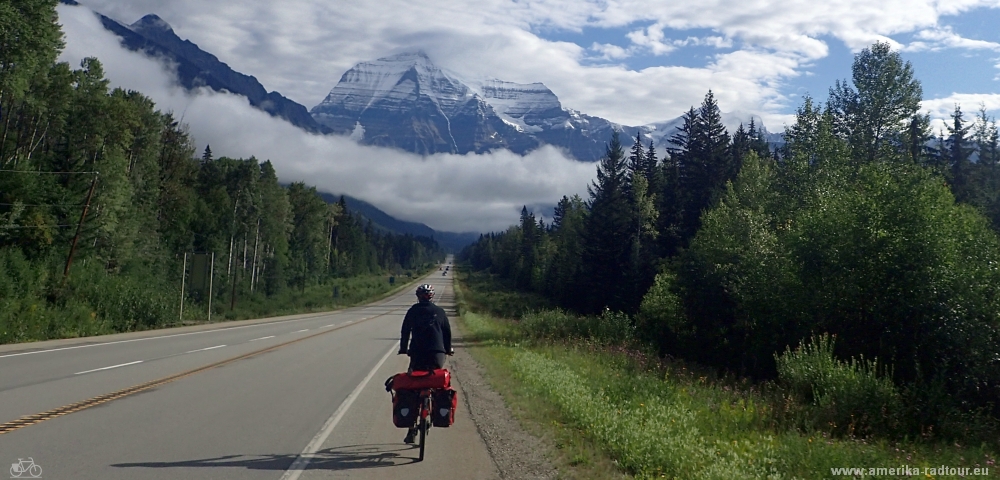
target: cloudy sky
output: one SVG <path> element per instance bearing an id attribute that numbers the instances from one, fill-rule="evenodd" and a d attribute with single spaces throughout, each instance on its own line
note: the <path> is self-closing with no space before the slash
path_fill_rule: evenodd
<path id="1" fill-rule="evenodd" d="M 958 102 L 971 117 L 982 102 L 994 116 L 1000 107 L 1000 0 L 831 0 L 707 0 L 702 2 L 614 0 L 378 0 L 371 2 L 308 0 L 209 2 L 197 0 L 79 0 L 84 5 L 127 24 L 153 12 L 169 22 L 179 36 L 190 40 L 240 72 L 256 76 L 268 90 L 275 90 L 310 109 L 321 101 L 345 71 L 359 62 L 421 48 L 440 66 L 466 75 L 495 77 L 516 82 L 543 82 L 558 95 L 564 106 L 633 126 L 673 118 L 700 101 L 709 88 L 715 92 L 722 110 L 759 114 L 771 131 L 781 131 L 806 93 L 822 101 L 834 80 L 849 77 L 852 55 L 877 40 L 891 42 L 913 66 L 924 87 L 924 108 L 937 118 L 945 118 Z M 523 158 L 507 154 L 419 157 L 383 149 L 360 147 L 344 139 L 308 136 L 251 109 L 238 98 L 204 92 L 189 94 L 172 87 L 170 69 L 121 49 L 82 8 L 59 7 L 68 43 L 62 59 L 76 65 L 83 56 L 98 55 L 113 83 L 145 92 L 164 109 L 182 115 L 199 145 L 210 144 L 216 155 L 270 158 L 284 181 L 305 180 L 321 189 L 358 196 L 399 217 L 451 231 L 500 229 L 515 221 L 521 205 L 550 205 L 564 194 L 585 193 L 594 165 L 580 165 L 547 148 Z M 412 189 L 414 176 L 426 177 L 423 190 Z"/>

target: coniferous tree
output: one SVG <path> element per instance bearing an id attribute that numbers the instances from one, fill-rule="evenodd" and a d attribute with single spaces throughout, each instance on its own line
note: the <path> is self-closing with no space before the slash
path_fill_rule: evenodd
<path id="1" fill-rule="evenodd" d="M 625 190 L 628 180 L 628 171 L 626 158 L 616 130 L 603 158 L 598 163 L 596 180 L 588 187 L 589 196 L 587 220 L 584 231 L 583 270 L 588 282 L 587 310 L 595 312 L 605 307 L 620 311 L 626 308 L 628 288 L 624 283 L 624 274 L 629 270 L 630 234 L 633 222 L 630 205 Z"/>
<path id="2" fill-rule="evenodd" d="M 760 159 L 771 157 L 771 149 L 765 137 L 764 129 L 757 126 L 754 118 L 751 118 L 749 127 L 747 134 L 750 140 L 750 149 L 756 153 Z"/>
<path id="3" fill-rule="evenodd" d="M 941 153 L 948 161 L 950 179 L 953 193 L 958 201 L 967 202 L 974 202 L 975 198 L 974 185 L 972 181 L 972 171 L 971 156 L 975 149 L 971 146 L 970 131 L 971 127 L 964 119 L 960 106 L 956 104 L 955 109 L 951 116 L 952 121 L 946 125 L 947 135 L 943 142 L 946 150 Z"/>

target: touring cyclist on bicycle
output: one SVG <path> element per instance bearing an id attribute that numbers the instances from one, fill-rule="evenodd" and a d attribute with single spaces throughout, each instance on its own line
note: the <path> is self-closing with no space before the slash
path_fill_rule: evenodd
<path id="1" fill-rule="evenodd" d="M 408 373 L 416 370 L 439 369 L 444 367 L 446 355 L 453 355 L 454 351 L 451 344 L 451 331 L 448 319 L 443 309 L 432 302 L 434 295 L 434 287 L 428 283 L 420 286 L 415 290 L 418 302 L 410 307 L 405 316 L 402 324 L 399 354 L 407 354 L 410 358 Z M 417 428 L 410 428 L 403 442 L 408 444 L 413 443 Z"/>

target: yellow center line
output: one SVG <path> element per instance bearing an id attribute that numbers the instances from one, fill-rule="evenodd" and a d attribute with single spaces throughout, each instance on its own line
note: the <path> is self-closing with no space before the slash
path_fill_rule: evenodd
<path id="1" fill-rule="evenodd" d="M 0 425 L 0 435 L 58 417 L 79 411 L 138 393 L 215 368 L 265 353 L 299 342 L 383 316 L 388 315 L 403 308 L 399 307 L 380 314 L 344 323 L 333 328 L 252 352 L 166 377 L 133 386 L 113 392 L 101 395 L 82 401 L 60 407 L 36 414 L 23 416 L 18 419 Z"/>

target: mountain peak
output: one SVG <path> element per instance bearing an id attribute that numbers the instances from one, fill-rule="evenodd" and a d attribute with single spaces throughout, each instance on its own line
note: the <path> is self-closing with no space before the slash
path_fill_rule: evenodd
<path id="1" fill-rule="evenodd" d="M 131 29 L 136 31 L 151 30 L 155 30 L 165 32 L 173 32 L 172 27 L 164 20 L 155 14 L 148 14 L 129 26 Z"/>

